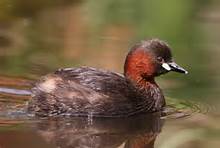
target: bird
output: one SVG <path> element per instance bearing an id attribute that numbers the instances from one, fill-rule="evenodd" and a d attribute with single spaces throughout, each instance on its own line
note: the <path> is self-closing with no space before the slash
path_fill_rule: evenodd
<path id="1" fill-rule="evenodd" d="M 41 77 L 36 83 L 32 89 L 32 98 L 28 103 L 28 112 L 40 117 L 67 116 L 82 116 L 105 117 L 127 117 L 139 114 L 161 111 L 166 106 L 165 98 L 162 91 L 156 82 L 154 78 L 161 75 L 172 71 L 185 74 L 189 73 L 172 59 L 171 49 L 167 43 L 159 39 L 150 39 L 148 40 L 142 40 L 131 47 L 125 59 L 124 66 L 124 73 L 122 74 L 103 69 L 84 66 L 80 67 L 60 68 L 54 72 Z"/>

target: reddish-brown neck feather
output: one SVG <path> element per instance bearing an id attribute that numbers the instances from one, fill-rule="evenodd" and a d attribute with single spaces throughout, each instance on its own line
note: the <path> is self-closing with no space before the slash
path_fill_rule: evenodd
<path id="1" fill-rule="evenodd" d="M 129 53 L 126 59 L 124 69 L 124 73 L 125 77 L 129 79 L 138 84 L 143 83 L 143 80 L 146 84 L 146 82 L 150 82 L 154 83 L 155 65 L 153 61 L 152 55 L 149 53 L 144 52 L 146 51 L 139 49 L 134 50 L 136 51 L 131 51 L 131 53 Z"/>

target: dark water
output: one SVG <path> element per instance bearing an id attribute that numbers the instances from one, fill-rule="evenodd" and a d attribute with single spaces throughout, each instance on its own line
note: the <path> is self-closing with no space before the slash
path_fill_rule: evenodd
<path id="1" fill-rule="evenodd" d="M 220 67 L 219 63 L 220 51 L 220 19 L 219 15 L 220 5 L 218 0 L 203 1 L 189 0 L 170 1 L 158 0 L 153 1 L 147 0 L 136 1 L 132 0 L 107 0 L 103 1 L 93 0 L 40 0 L 36 1 L 18 0 L 14 1 L 2 0 L 0 6 L 0 148 L 50 148 L 85 147 L 140 148 L 144 147 L 167 148 L 220 148 L 220 100 Z M 38 119 L 26 113 L 27 102 L 30 98 L 30 88 L 39 77 L 61 67 L 80 66 L 84 65 L 102 68 L 123 73 L 123 63 L 128 50 L 133 44 L 141 39 L 156 37 L 166 41 L 170 44 L 176 62 L 189 71 L 188 76 L 172 73 L 156 78 L 159 85 L 163 90 L 168 104 L 165 112 L 146 115 L 142 115 L 129 118 L 106 119 L 84 118 L 62 118 Z"/>

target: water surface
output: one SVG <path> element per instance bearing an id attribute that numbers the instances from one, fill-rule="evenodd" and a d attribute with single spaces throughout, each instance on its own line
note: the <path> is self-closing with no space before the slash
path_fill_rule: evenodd
<path id="1" fill-rule="evenodd" d="M 31 92 L 28 87 L 21 89 L 15 88 L 15 86 L 10 85 L 11 88 L 6 88 L 7 86 L 0 88 L 0 104 L 1 108 L 0 113 L 0 146 L 6 148 L 17 148 L 40 147 L 56 148 L 84 147 L 99 148 L 110 147 L 114 148 L 129 147 L 139 148 L 145 147 L 149 148 L 156 147 L 175 147 L 184 143 L 198 140 L 202 143 L 207 134 L 211 131 L 213 132 L 213 140 L 218 132 L 214 130 L 220 128 L 214 124 L 216 119 L 209 115 L 210 110 L 207 105 L 188 101 L 167 98 L 167 106 L 164 111 L 150 114 L 143 114 L 125 118 L 95 118 L 91 116 L 87 117 L 59 117 L 39 118 L 27 113 L 26 109 L 28 100 L 31 99 Z M 172 136 L 174 130 L 177 135 Z M 23 81 L 30 82 L 29 80 Z M 171 136 L 166 136 L 171 134 Z"/>
<path id="2" fill-rule="evenodd" d="M 220 29 L 219 18 L 220 3 L 216 0 L 205 1 L 181 0 L 177 2 L 173 1 L 155 0 L 156 1 L 144 0 L 137 1 L 131 0 L 107 0 L 103 1 L 93 0 L 44 0 L 32 1 L 18 0 L 14 1 L 2 0 L 0 7 L 0 133 L 0 148 L 34 148 L 44 147 L 48 148 L 61 147 L 105 147 L 120 148 L 127 147 L 184 148 L 219 148 L 220 142 L 220 103 L 219 99 L 220 75 L 219 59 L 220 55 Z M 153 37 L 159 38 L 168 42 L 172 48 L 173 56 L 178 63 L 189 71 L 188 76 L 171 73 L 156 79 L 163 90 L 167 101 L 167 107 L 165 112 L 119 119 L 69 118 L 61 118 L 40 119 L 27 114 L 26 109 L 27 103 L 30 98 L 30 90 L 35 82 L 43 75 L 53 71 L 60 67 L 74 67 L 84 65 L 107 69 L 118 72 L 123 73 L 123 67 L 124 59 L 130 47 L 139 40 Z"/>

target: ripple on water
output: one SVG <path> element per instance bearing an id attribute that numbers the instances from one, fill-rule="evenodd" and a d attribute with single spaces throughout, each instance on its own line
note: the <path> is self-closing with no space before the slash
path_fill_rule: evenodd
<path id="1" fill-rule="evenodd" d="M 24 120 L 27 115 L 26 111 L 27 102 L 30 98 L 30 96 L 25 96 L 12 94 L 0 93 L 0 118 L 3 119 L 3 118 L 12 119 L 24 118 Z"/>
<path id="2" fill-rule="evenodd" d="M 214 110 L 214 106 L 207 104 L 199 102 L 183 100 L 180 100 L 168 98 L 167 101 L 167 105 L 164 110 L 162 118 L 165 119 L 175 119 L 187 117 L 193 116 L 194 114 L 199 113 L 206 114 L 213 110 Z"/>

